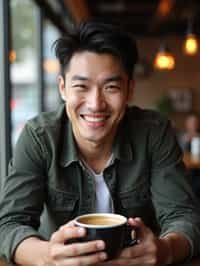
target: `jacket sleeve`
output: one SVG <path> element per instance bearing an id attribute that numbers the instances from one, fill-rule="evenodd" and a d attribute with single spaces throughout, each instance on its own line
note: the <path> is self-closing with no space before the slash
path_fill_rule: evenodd
<path id="1" fill-rule="evenodd" d="M 152 161 L 151 189 L 153 201 L 156 211 L 157 218 L 161 228 L 161 235 L 164 235 L 170 232 L 176 232 L 185 236 L 189 241 L 191 248 L 191 256 L 199 255 L 200 223 L 200 210 L 198 202 L 192 190 L 191 185 L 190 178 L 184 165 L 182 159 L 182 153 L 180 148 L 177 143 L 176 137 L 169 122 L 163 121 L 158 128 L 153 128 L 157 131 L 152 134 L 157 137 L 152 138 L 149 143 L 151 143 Z"/>
<path id="2" fill-rule="evenodd" d="M 41 238 L 37 230 L 40 224 L 40 216 L 42 211 L 45 198 L 44 184 L 45 182 L 44 175 L 45 177 L 45 150 L 41 143 L 40 139 L 35 131 L 30 125 L 26 125 L 19 139 L 15 149 L 13 157 L 9 164 L 9 172 L 8 176 L 2 178 L 0 197 L 0 255 L 6 260 L 11 261 L 16 248 L 22 240 L 31 236 L 36 236 Z"/>

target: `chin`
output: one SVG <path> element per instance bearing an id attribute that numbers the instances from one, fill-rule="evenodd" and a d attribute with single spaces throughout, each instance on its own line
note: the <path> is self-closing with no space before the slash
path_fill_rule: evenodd
<path id="1" fill-rule="evenodd" d="M 96 143 L 101 142 L 106 138 L 102 136 L 103 137 L 98 137 L 94 135 L 93 136 L 89 135 L 91 136 L 83 136 L 81 137 L 87 141 Z"/>
<path id="2" fill-rule="evenodd" d="M 102 138 L 92 137 L 85 137 L 85 141 L 86 140 L 90 142 L 98 142 L 102 140 Z"/>

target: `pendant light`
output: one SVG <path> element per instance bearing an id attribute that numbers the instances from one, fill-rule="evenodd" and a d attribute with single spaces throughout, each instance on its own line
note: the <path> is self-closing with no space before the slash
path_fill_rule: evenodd
<path id="1" fill-rule="evenodd" d="M 191 56 L 196 54 L 198 51 L 198 41 L 196 35 L 194 34 L 193 27 L 193 21 L 191 18 L 189 22 L 188 21 L 188 26 L 185 40 L 183 46 L 184 53 Z"/>
<path id="2" fill-rule="evenodd" d="M 175 59 L 173 55 L 170 51 L 166 46 L 165 44 L 162 44 L 159 49 L 155 57 L 154 64 L 154 68 L 158 69 L 159 70 L 173 70 L 175 67 Z"/>

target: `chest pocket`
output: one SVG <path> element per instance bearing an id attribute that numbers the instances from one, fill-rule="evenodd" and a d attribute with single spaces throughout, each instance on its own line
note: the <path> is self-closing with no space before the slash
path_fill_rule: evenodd
<path id="1" fill-rule="evenodd" d="M 140 211 L 142 210 L 151 203 L 150 193 L 146 189 L 142 188 L 144 189 L 137 188 L 137 190 L 134 190 L 126 192 L 121 192 L 119 195 L 119 199 L 121 204 L 121 208 L 129 214 L 131 214 L 140 215 Z"/>
<path id="2" fill-rule="evenodd" d="M 155 228 L 155 224 L 157 225 L 155 216 L 155 212 L 154 208 L 152 204 L 151 197 L 150 193 L 146 187 L 142 186 L 141 186 L 131 191 L 123 192 L 119 193 L 118 204 L 120 214 L 121 213 L 127 217 L 141 217 L 145 224 L 150 227 L 154 230 Z"/>
<path id="3" fill-rule="evenodd" d="M 57 223 L 62 224 L 74 218 L 78 213 L 78 195 L 74 193 L 70 192 L 65 192 L 48 186 L 48 190 L 46 203 L 47 209 L 49 213 L 53 218 L 53 219 L 57 220 Z"/>

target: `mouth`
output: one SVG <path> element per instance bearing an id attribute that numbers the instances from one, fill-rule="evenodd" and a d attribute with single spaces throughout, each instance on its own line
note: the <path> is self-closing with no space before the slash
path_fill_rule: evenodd
<path id="1" fill-rule="evenodd" d="M 96 128 L 103 127 L 109 118 L 111 116 L 107 114 L 96 115 L 92 114 L 93 115 L 86 114 L 82 114 L 80 115 L 83 120 L 87 123 L 87 125 L 93 128 Z"/>

